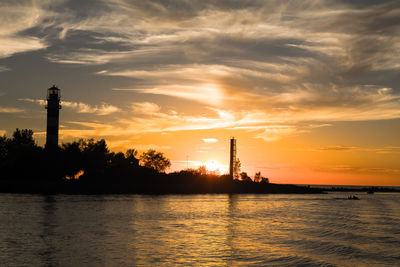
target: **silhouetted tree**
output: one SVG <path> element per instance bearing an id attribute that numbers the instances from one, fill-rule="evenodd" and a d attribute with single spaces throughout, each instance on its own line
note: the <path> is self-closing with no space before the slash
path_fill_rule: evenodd
<path id="1" fill-rule="evenodd" d="M 128 166 L 128 162 L 125 157 L 124 153 L 120 152 L 116 153 L 111 153 L 109 154 L 110 164 L 111 167 L 118 167 L 123 168 Z"/>
<path id="2" fill-rule="evenodd" d="M 261 182 L 264 183 L 269 183 L 269 178 L 265 177 L 261 177 Z"/>
<path id="3" fill-rule="evenodd" d="M 139 162 L 139 161 L 136 157 L 138 153 L 139 152 L 135 149 L 128 149 L 125 154 L 126 159 L 128 162 L 130 166 L 138 166 Z"/>
<path id="4" fill-rule="evenodd" d="M 265 177 L 264 178 L 261 174 L 261 172 L 257 172 L 256 174 L 255 172 L 254 181 L 256 182 L 269 183 L 269 179 Z"/>
<path id="5" fill-rule="evenodd" d="M 193 176 L 197 176 L 202 174 L 200 173 L 199 169 L 196 169 L 188 168 L 183 170 L 182 170 L 177 173 L 186 175 L 190 176 L 189 175 L 193 177 Z"/>
<path id="6" fill-rule="evenodd" d="M 93 139 L 89 139 L 82 144 L 83 146 L 83 153 L 87 164 L 94 167 L 99 167 L 106 166 L 107 158 L 109 151 L 107 147 L 106 143 L 104 139 L 98 140 L 100 141 L 94 141 Z"/>
<path id="7" fill-rule="evenodd" d="M 30 129 L 23 129 L 21 130 L 17 128 L 14 132 L 12 141 L 13 143 L 18 145 L 35 146 L 35 142 L 33 138 L 33 131 Z"/>
<path id="8" fill-rule="evenodd" d="M 77 142 L 75 141 L 71 143 L 63 143 L 61 146 L 61 152 L 63 160 L 65 174 L 71 177 L 75 175 L 76 173 L 85 168 L 83 160 L 83 154 L 81 149 L 85 148 L 84 147 L 82 143 L 85 141 L 82 139 Z"/>
<path id="9" fill-rule="evenodd" d="M 0 136 L 0 165 L 1 167 L 1 162 L 4 162 L 5 158 L 6 159 L 8 151 L 7 150 L 7 139 L 5 135 L 4 136 Z"/>
<path id="10" fill-rule="evenodd" d="M 16 129 L 13 133 L 13 137 L 11 138 L 2 137 L 0 141 L 0 157 L 3 157 L 2 164 L 0 164 L 3 176 L 12 177 L 19 179 L 31 179 L 40 176 L 42 163 L 41 161 L 42 153 L 42 149 L 36 145 L 33 136 L 33 131 L 29 129 Z"/>
<path id="11" fill-rule="evenodd" d="M 124 193 L 128 192 L 145 193 L 173 193 L 259 192 L 263 190 L 273 190 L 273 185 L 263 185 L 251 183 L 251 179 L 246 172 L 240 172 L 240 180 L 244 181 L 232 183 L 229 175 L 218 175 L 207 170 L 204 165 L 196 169 L 189 169 L 168 174 L 163 173 L 171 164 L 163 153 L 152 150 L 145 151 L 140 157 L 140 167 L 136 149 L 128 149 L 125 154 L 121 152 L 109 152 L 105 140 L 96 141 L 92 139 L 86 140 L 82 139 L 69 143 L 62 144 L 59 149 L 47 150 L 37 146 L 33 138 L 33 131 L 28 129 L 16 129 L 11 138 L 0 136 L 0 155 L 1 185 L 11 186 L 7 190 L 18 190 L 20 185 L 22 192 L 33 190 L 33 192 L 70 192 L 106 193 L 111 192 Z M 269 183 L 269 179 L 256 172 L 254 181 L 264 183 Z M 296 190 L 296 188 L 286 187 L 285 191 Z M 240 168 L 240 163 L 238 159 L 235 168 Z M 65 178 L 71 180 L 67 186 Z"/>
<path id="12" fill-rule="evenodd" d="M 239 159 L 237 158 L 234 163 L 234 170 L 233 168 L 234 175 L 233 179 L 239 179 L 239 175 L 241 168 L 241 163 Z"/>
<path id="13" fill-rule="evenodd" d="M 206 175 L 207 173 L 207 169 L 205 165 L 203 165 L 199 167 L 198 170 L 199 174 L 202 175 Z"/>
<path id="14" fill-rule="evenodd" d="M 240 177 L 242 181 L 252 181 L 250 177 L 248 176 L 246 172 L 241 172 L 240 175 Z"/>
<path id="15" fill-rule="evenodd" d="M 144 167 L 153 169 L 159 172 L 163 172 L 168 168 L 169 168 L 171 164 L 169 160 L 165 157 L 163 153 L 155 151 L 156 150 L 150 149 L 147 151 L 142 153 L 140 157 L 140 161 L 142 165 Z"/>
<path id="16" fill-rule="evenodd" d="M 93 139 L 86 140 L 81 139 L 78 142 L 81 153 L 82 163 L 83 169 L 85 173 L 82 177 L 83 180 L 88 178 L 93 179 L 97 179 L 104 178 L 105 171 L 109 163 L 109 159 L 110 157 L 108 148 L 104 139 L 97 141 Z"/>

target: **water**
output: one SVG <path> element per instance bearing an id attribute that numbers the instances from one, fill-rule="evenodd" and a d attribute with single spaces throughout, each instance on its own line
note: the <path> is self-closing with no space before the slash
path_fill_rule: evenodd
<path id="1" fill-rule="evenodd" d="M 323 195 L 186 195 L 148 196 L 137 195 L 91 196 L 57 195 L 53 196 L 0 194 L 0 266 L 111 266 L 115 265 L 166 266 L 176 265 L 187 266 L 263 266 L 267 265 L 306 266 L 320 265 L 329 266 L 365 266 L 400 265 L 400 193 L 357 194 L 361 200 L 347 200 L 348 193 L 332 193 Z"/>

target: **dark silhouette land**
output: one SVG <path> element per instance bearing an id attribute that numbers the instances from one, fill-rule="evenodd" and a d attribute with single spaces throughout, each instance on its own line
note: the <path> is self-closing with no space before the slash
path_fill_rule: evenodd
<path id="1" fill-rule="evenodd" d="M 65 143 L 60 146 L 49 146 L 45 148 L 38 146 L 33 138 L 33 131 L 28 129 L 16 129 L 11 138 L 0 137 L 0 167 L 1 171 L 0 186 L 0 192 L 29 193 L 60 193 L 83 194 L 130 193 L 149 194 L 183 194 L 206 193 L 322 193 L 321 189 L 300 186 L 269 183 L 268 179 L 263 177 L 258 172 L 254 180 L 250 179 L 245 172 L 240 174 L 241 179 L 232 180 L 230 175 L 219 175 L 207 173 L 204 168 L 184 170 L 166 174 L 165 170 L 170 166 L 170 161 L 160 152 L 149 150 L 138 156 L 136 150 L 131 149 L 124 153 L 120 152 L 116 153 L 109 151 L 105 140 L 96 141 L 92 139 L 75 141 L 70 143 Z"/>

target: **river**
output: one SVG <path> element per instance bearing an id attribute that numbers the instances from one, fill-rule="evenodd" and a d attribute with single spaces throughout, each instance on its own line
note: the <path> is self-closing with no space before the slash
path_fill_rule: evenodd
<path id="1" fill-rule="evenodd" d="M 0 194 L 0 266 L 169 266 L 173 265 L 190 266 L 302 266 L 364 266 L 400 265 L 400 193 L 377 193 L 370 195 L 363 193 L 331 193 L 318 195 L 168 195 L 159 196 L 137 195 L 48 195 Z M 349 194 L 356 194 L 361 200 L 347 200 Z"/>

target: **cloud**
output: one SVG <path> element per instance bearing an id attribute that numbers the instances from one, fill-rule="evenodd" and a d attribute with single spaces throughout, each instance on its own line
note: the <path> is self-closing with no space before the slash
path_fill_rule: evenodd
<path id="1" fill-rule="evenodd" d="M 297 131 L 295 126 L 287 125 L 281 125 L 279 126 L 266 126 L 262 132 L 254 136 L 257 138 L 260 138 L 265 140 L 266 141 L 274 141 L 278 140 L 284 136 L 289 135 Z"/>
<path id="2" fill-rule="evenodd" d="M 80 102 L 62 101 L 61 102 L 61 106 L 64 107 L 74 110 L 75 112 L 82 113 L 89 113 L 99 115 L 108 115 L 120 111 L 120 108 L 119 108 L 115 106 L 104 103 L 100 105 L 91 105 L 84 103 Z M 47 101 L 39 99 L 36 99 L 25 98 L 17 100 L 22 101 L 36 103 L 42 106 L 46 106 L 47 105 Z"/>
<path id="3" fill-rule="evenodd" d="M 17 37 L 9 38 L 11 37 L 4 37 L 0 36 L 0 58 L 3 58 L 8 57 L 14 54 L 29 51 L 42 49 L 46 47 L 46 43 L 45 45 L 40 39 L 33 37 L 30 38 L 28 37 L 21 38 Z M 4 68 L 1 70 L 4 71 Z"/>
<path id="4" fill-rule="evenodd" d="M 138 92 L 147 94 L 164 95 L 177 97 L 187 99 L 198 102 L 205 103 L 212 105 L 218 106 L 222 100 L 222 95 L 220 92 L 219 88 L 214 85 L 210 84 L 201 84 L 203 85 L 194 86 L 170 85 L 157 88 L 139 89 L 133 89 Z M 117 88 L 113 90 L 118 90 Z"/>
<path id="5" fill-rule="evenodd" d="M 202 141 L 206 143 L 214 143 L 218 142 L 218 139 L 214 138 L 203 138 Z"/>
<path id="6" fill-rule="evenodd" d="M 49 61 L 64 64 L 79 64 L 105 79 L 122 80 L 113 90 L 144 94 L 145 102 L 132 103 L 127 111 L 105 103 L 98 105 L 76 102 L 62 101 L 63 107 L 82 113 L 104 115 L 120 112 L 121 116 L 108 125 L 101 125 L 98 132 L 93 128 L 85 129 L 95 134 L 115 134 L 119 131 L 134 132 L 162 132 L 201 129 L 215 129 L 244 130 L 254 132 L 254 137 L 272 141 L 315 128 L 327 126 L 336 121 L 362 121 L 400 118 L 400 92 L 397 75 L 400 67 L 400 5 L 395 1 L 372 4 L 367 1 L 361 2 L 304 1 L 300 3 L 276 1 L 186 1 L 182 0 L 166 1 L 105 0 L 81 3 L 59 1 L 51 5 L 47 2 L 7 2 L 2 10 L 0 36 L 10 48 L 0 47 L 0 55 L 6 56 L 31 49 L 47 48 L 44 57 Z M 194 102 L 207 112 L 190 115 L 180 112 L 166 111 L 163 102 L 165 96 L 179 99 L 183 103 L 187 101 Z M 331 151 L 347 151 L 345 147 L 325 147 Z M 32 100 L 44 106 L 43 100 Z"/>
<path id="7" fill-rule="evenodd" d="M 47 103 L 47 101 L 40 99 L 35 99 L 25 98 L 21 98 L 17 100 L 20 101 L 28 102 L 32 103 L 36 103 L 42 106 L 45 106 Z"/>
<path id="8" fill-rule="evenodd" d="M 138 150 L 143 151 L 151 149 L 158 150 L 169 150 L 173 148 L 170 146 L 163 146 L 152 144 L 142 145 L 144 144 L 140 144 L 138 145 L 134 145 L 132 146 L 133 148 Z"/>
<path id="9" fill-rule="evenodd" d="M 89 122 L 91 121 L 82 122 L 76 121 L 67 123 L 67 126 L 62 128 L 61 133 L 66 137 L 72 137 L 76 136 L 89 137 L 114 138 L 112 137 L 129 138 L 135 135 L 147 133 L 164 133 L 182 131 L 220 129 L 242 130 L 254 133 L 254 138 L 262 138 L 267 141 L 274 141 L 284 136 L 299 133 L 310 126 L 280 125 L 272 124 L 268 121 L 254 120 L 247 120 L 243 118 L 250 115 L 246 113 L 220 110 L 213 108 L 209 109 L 213 112 L 208 115 L 186 115 L 183 113 L 168 111 L 162 112 L 158 105 L 148 102 L 139 102 L 130 104 L 132 115 L 127 118 L 124 116 L 109 123 Z M 205 138 L 201 140 L 206 143 L 214 143 L 219 141 L 215 138 Z M 203 147 L 197 150 L 205 150 Z"/>
<path id="10" fill-rule="evenodd" d="M 394 146 L 373 147 L 369 147 L 347 146 L 328 146 L 326 147 L 314 148 L 306 149 L 302 149 L 302 151 L 326 152 L 363 152 L 381 154 L 399 154 L 400 152 L 400 147 Z"/>
<path id="11" fill-rule="evenodd" d="M 0 72 L 8 71 L 11 70 L 7 67 L 5 66 L 1 66 L 0 64 Z"/>
<path id="12" fill-rule="evenodd" d="M 314 169 L 318 171 L 328 172 L 332 172 L 353 173 L 361 173 L 372 174 L 370 173 L 379 174 L 395 174 L 395 175 L 400 173 L 400 169 L 394 168 L 374 167 L 363 167 L 348 165 L 333 165 L 329 166 L 320 166 Z"/>
<path id="13" fill-rule="evenodd" d="M 133 112 L 139 114 L 152 115 L 157 112 L 160 111 L 161 107 L 154 103 L 146 102 L 143 102 L 139 103 L 133 103 L 131 104 L 131 108 Z"/>
<path id="14" fill-rule="evenodd" d="M 393 88 L 393 85 L 381 85 L 380 71 L 393 72 L 399 69 L 399 5 L 395 2 L 384 2 L 375 6 L 367 2 L 357 4 L 323 1 L 304 1 L 300 4 L 277 1 L 253 1 L 244 3 L 233 1 L 202 1 L 198 3 L 187 1 L 132 1 L 111 0 L 81 4 L 78 10 L 75 3 L 61 1 L 56 4 L 7 4 L 9 22 L 18 15 L 26 20 L 4 31 L 9 35 L 33 28 L 45 33 L 45 42 L 58 44 L 51 46 L 46 56 L 48 60 L 65 64 L 104 65 L 103 70 L 96 73 L 103 75 L 128 77 L 135 82 L 131 89 L 146 93 L 172 96 L 199 101 L 203 99 L 202 95 L 212 93 L 213 106 L 230 105 L 232 100 L 239 108 L 255 98 L 257 105 L 283 106 L 289 103 L 293 105 L 327 106 L 340 102 L 345 106 L 355 104 L 355 108 L 363 102 L 352 102 L 353 96 L 357 96 L 355 89 L 367 85 L 359 82 L 365 80 L 378 88 Z M 19 34 L 25 38 L 39 38 Z M 336 110 L 340 110 L 341 106 L 335 105 Z M 392 95 L 398 95 L 397 89 Z"/>
<path id="15" fill-rule="evenodd" d="M 348 146 L 334 146 L 330 147 L 323 147 L 318 150 L 327 151 L 353 151 L 359 149 L 358 147 Z"/>
<path id="16" fill-rule="evenodd" d="M 38 37 L 23 34 L 24 31 L 39 25 L 42 20 L 45 16 L 45 11 L 39 6 L 33 3 L 14 1 L 3 1 L 0 5 L 0 58 L 8 57 L 14 54 L 24 52 L 42 49 L 46 48 L 48 45 L 46 41 Z"/>
<path id="17" fill-rule="evenodd" d="M 79 102 L 62 101 L 61 104 L 64 107 L 70 108 L 74 110 L 79 113 L 93 113 L 97 115 L 108 115 L 112 113 L 118 112 L 121 110 L 118 107 L 104 103 L 100 105 L 95 105 L 93 106 L 85 103 Z"/>
<path id="18" fill-rule="evenodd" d="M 19 108 L 9 107 L 0 107 L 0 113 L 19 113 L 24 112 L 24 110 Z"/>
<path id="19" fill-rule="evenodd" d="M 107 51 L 92 49 L 80 49 L 77 51 L 71 52 L 66 54 L 52 53 L 47 54 L 46 58 L 51 62 L 66 64 L 94 65 L 100 65 L 108 63 L 108 62 L 126 58 L 128 56 L 133 53 L 127 52 L 119 52 Z"/>

